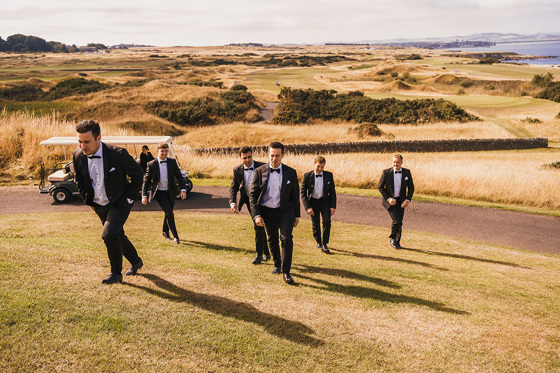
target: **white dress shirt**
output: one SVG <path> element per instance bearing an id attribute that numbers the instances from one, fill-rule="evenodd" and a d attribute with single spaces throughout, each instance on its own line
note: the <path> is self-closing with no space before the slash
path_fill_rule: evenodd
<path id="1" fill-rule="evenodd" d="M 262 205 L 271 208 L 280 208 L 280 197 L 282 182 L 282 164 L 279 168 L 280 172 L 275 172 L 269 171 L 269 173 L 267 185 L 267 189 L 263 197 Z M 270 164 L 269 168 L 273 168 Z"/>
<path id="2" fill-rule="evenodd" d="M 103 150 L 102 152 L 103 146 L 100 141 L 100 146 L 97 152 L 92 156 L 97 156 L 101 158 L 88 158 L 88 169 L 94 193 L 93 202 L 99 205 L 106 206 L 109 202 L 109 200 L 106 193 L 104 179 Z"/>
<path id="3" fill-rule="evenodd" d="M 396 198 L 400 196 L 401 187 L 402 181 L 402 168 L 398 171 L 400 171 L 400 173 L 395 173 L 395 171 L 397 170 L 393 169 L 394 185 L 394 198 Z"/>
<path id="4" fill-rule="evenodd" d="M 167 163 L 161 163 L 162 161 L 163 160 L 158 157 L 158 162 L 160 174 L 160 179 L 158 183 L 158 190 L 161 191 L 167 191 L 169 190 L 168 179 L 168 170 Z M 165 162 L 169 162 L 170 161 L 166 158 Z"/>
<path id="5" fill-rule="evenodd" d="M 324 175 L 323 173 L 319 174 L 314 173 L 314 188 L 313 192 L 311 196 L 312 198 L 319 199 L 323 197 Z M 317 177 L 317 175 L 321 175 L 321 177 Z"/>
<path id="6" fill-rule="evenodd" d="M 243 166 L 244 168 L 244 185 L 246 192 L 247 195 L 250 195 L 251 186 L 253 181 L 254 176 L 254 172 L 255 166 L 253 161 L 250 167 L 247 167 Z M 251 169 L 248 168 L 253 168 Z"/>

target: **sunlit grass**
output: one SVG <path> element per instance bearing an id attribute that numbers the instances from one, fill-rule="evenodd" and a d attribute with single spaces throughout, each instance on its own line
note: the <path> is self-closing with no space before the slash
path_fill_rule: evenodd
<path id="1" fill-rule="evenodd" d="M 175 213 L 184 243 L 175 246 L 159 237 L 160 212 L 133 212 L 125 227 L 128 237 L 133 241 L 145 263 L 138 276 L 125 278 L 124 285 L 104 286 L 99 283 L 109 271 L 99 220 L 93 212 L 0 216 L 0 368 L 5 372 L 49 370 L 91 371 L 219 371 L 276 371 L 281 370 L 362 372 L 367 371 L 400 372 L 437 371 L 470 372 L 474 371 L 515 372 L 555 371 L 560 369 L 558 330 L 560 326 L 560 294 L 556 279 L 560 266 L 559 256 L 537 254 L 498 246 L 406 231 L 406 250 L 394 251 L 387 243 L 388 228 L 367 227 L 333 222 L 332 255 L 324 255 L 315 248 L 309 220 L 303 219 L 294 232 L 295 247 L 292 272 L 297 286 L 288 286 L 272 273 L 270 263 L 253 266 L 253 229 L 248 216 Z"/>

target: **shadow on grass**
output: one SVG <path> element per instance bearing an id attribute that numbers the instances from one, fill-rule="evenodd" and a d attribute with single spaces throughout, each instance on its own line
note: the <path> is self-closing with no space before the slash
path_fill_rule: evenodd
<path id="1" fill-rule="evenodd" d="M 293 265 L 294 268 L 301 272 L 310 273 L 319 273 L 334 276 L 357 280 L 374 283 L 378 285 L 396 289 L 400 289 L 402 287 L 394 282 L 378 278 L 372 277 L 357 273 L 341 269 L 329 268 L 325 268 L 313 266 L 303 265 Z"/>
<path id="2" fill-rule="evenodd" d="M 193 292 L 193 291 L 181 288 L 166 280 L 158 276 L 151 274 L 139 274 L 143 277 L 150 281 L 161 290 L 129 283 L 125 283 L 126 285 L 144 290 L 150 294 L 175 302 L 184 302 L 216 314 L 260 325 L 269 333 L 278 337 L 300 344 L 315 347 L 325 344 L 321 340 L 313 337 L 314 331 L 303 323 L 286 319 L 281 317 L 260 311 L 250 304 L 233 300 L 220 296 Z"/>
<path id="3" fill-rule="evenodd" d="M 212 250 L 220 251 L 224 250 L 225 251 L 229 251 L 239 253 L 253 253 L 254 251 L 255 250 L 243 249 L 235 247 L 227 246 L 220 245 L 210 244 L 206 242 L 194 241 L 182 241 L 181 240 L 182 244 L 187 244 L 192 246 L 204 248 Z"/>
<path id="4" fill-rule="evenodd" d="M 300 286 L 306 286 L 320 290 L 324 290 L 361 298 L 367 298 L 397 304 L 406 303 L 429 307 L 434 310 L 461 315 L 469 315 L 469 312 L 455 309 L 446 306 L 440 302 L 436 302 L 416 297 L 389 293 L 375 289 L 359 286 L 349 285 L 342 285 L 306 276 L 298 273 L 298 277 L 312 281 L 323 286 L 317 286 L 305 284 L 300 284 Z"/>
<path id="5" fill-rule="evenodd" d="M 485 263 L 497 264 L 509 266 L 517 268 L 527 269 L 531 269 L 531 268 L 519 265 L 515 263 L 508 262 L 496 260 L 487 259 L 464 255 L 456 254 L 443 253 L 434 251 L 418 249 L 402 247 L 401 250 L 404 250 L 416 252 L 429 255 L 433 255 L 453 258 L 477 261 Z"/>
<path id="6" fill-rule="evenodd" d="M 343 255 L 349 255 L 354 256 L 360 258 L 368 258 L 389 261 L 404 263 L 409 264 L 419 265 L 424 267 L 436 269 L 444 271 L 448 271 L 448 269 L 441 267 L 428 263 L 417 261 L 387 256 L 383 256 L 370 254 L 366 254 L 348 251 L 334 248 L 330 248 L 331 252 L 343 253 Z"/>

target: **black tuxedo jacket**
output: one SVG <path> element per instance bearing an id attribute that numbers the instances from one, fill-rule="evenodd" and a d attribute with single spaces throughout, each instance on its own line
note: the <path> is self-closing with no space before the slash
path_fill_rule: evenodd
<path id="1" fill-rule="evenodd" d="M 394 178 L 393 167 L 383 170 L 379 183 L 378 188 L 383 197 L 382 202 L 383 206 L 387 209 L 391 208 L 391 204 L 386 199 L 393 198 L 394 194 Z M 402 172 L 402 177 L 400 195 L 403 198 L 407 200 L 411 200 L 414 192 L 414 186 L 413 181 L 410 170 L 405 168 L 401 168 Z"/>
<path id="2" fill-rule="evenodd" d="M 142 196 L 148 196 L 148 202 L 151 202 L 156 193 L 158 184 L 160 180 L 160 171 L 158 158 L 157 158 L 147 163 L 146 173 L 144 175 L 144 181 L 142 187 Z M 168 189 L 170 194 L 172 203 L 174 203 L 176 197 L 179 191 L 176 184 L 175 179 L 179 182 L 181 189 L 187 189 L 186 183 L 182 175 L 175 159 L 167 158 L 167 163 Z"/>
<path id="3" fill-rule="evenodd" d="M 240 211 L 245 203 L 249 207 L 250 205 L 249 196 L 246 191 L 244 176 L 244 164 L 243 164 L 236 166 L 233 170 L 233 179 L 230 187 L 229 194 L 229 204 L 236 203 L 237 205 L 237 194 L 239 191 L 240 195 L 238 206 L 238 210 Z M 265 164 L 254 160 L 254 167 L 255 169 Z M 252 187 L 249 185 L 249 189 Z"/>
<path id="4" fill-rule="evenodd" d="M 281 213 L 292 208 L 295 213 L 295 217 L 300 218 L 299 185 L 296 170 L 283 164 L 282 165 L 282 181 L 280 197 L 280 207 Z M 266 192 L 268 184 L 269 171 L 270 167 L 268 163 L 261 166 L 256 169 L 250 194 L 250 210 L 253 220 L 256 216 L 261 215 L 260 210 L 264 196 Z"/>
<path id="5" fill-rule="evenodd" d="M 137 198 L 142 185 L 143 170 L 133 157 L 128 153 L 126 149 L 101 142 L 102 146 L 104 177 L 105 190 L 110 204 L 112 205 L 117 203 L 123 195 L 132 200 Z M 87 205 L 93 206 L 94 190 L 93 190 L 91 178 L 89 174 L 87 157 L 79 148 L 73 153 L 73 160 L 75 172 L 75 180 L 77 184 L 80 195 Z"/>
<path id="6" fill-rule="evenodd" d="M 336 208 L 336 194 L 333 175 L 330 171 L 323 171 L 321 178 L 323 182 L 323 202 L 329 206 L 329 208 Z M 314 192 L 315 180 L 314 171 L 311 171 L 304 174 L 302 182 L 301 191 L 301 198 L 304 206 L 306 210 L 310 208 L 309 200 Z"/>

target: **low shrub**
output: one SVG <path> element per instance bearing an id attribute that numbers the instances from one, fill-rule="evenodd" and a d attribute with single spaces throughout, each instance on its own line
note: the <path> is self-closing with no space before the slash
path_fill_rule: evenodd
<path id="1" fill-rule="evenodd" d="M 543 168 L 552 169 L 556 169 L 560 170 L 560 161 L 559 161 L 548 164 L 543 164 L 542 166 Z"/>
<path id="2" fill-rule="evenodd" d="M 533 123 L 542 123 L 542 121 L 540 119 L 536 118 L 527 117 L 521 121 L 524 121 L 522 122 Z"/>
<path id="3" fill-rule="evenodd" d="M 376 124 L 367 122 L 361 124 L 352 130 L 358 135 L 359 138 L 370 137 L 376 137 L 380 136 L 384 133 L 383 132 Z"/>
<path id="4" fill-rule="evenodd" d="M 271 121 L 276 124 L 295 124 L 304 123 L 312 119 L 353 121 L 359 123 L 415 124 L 433 122 L 466 122 L 479 120 L 477 117 L 469 114 L 452 102 L 441 99 L 429 99 L 399 100 L 391 98 L 377 100 L 366 97 L 359 90 L 343 94 L 338 94 L 333 90 L 292 89 L 284 86 L 278 96 L 280 102 L 275 110 L 276 114 Z"/>
<path id="5" fill-rule="evenodd" d="M 545 88 L 534 97 L 538 98 L 551 100 L 556 102 L 560 102 L 560 82 L 550 82 L 546 88 Z"/>

